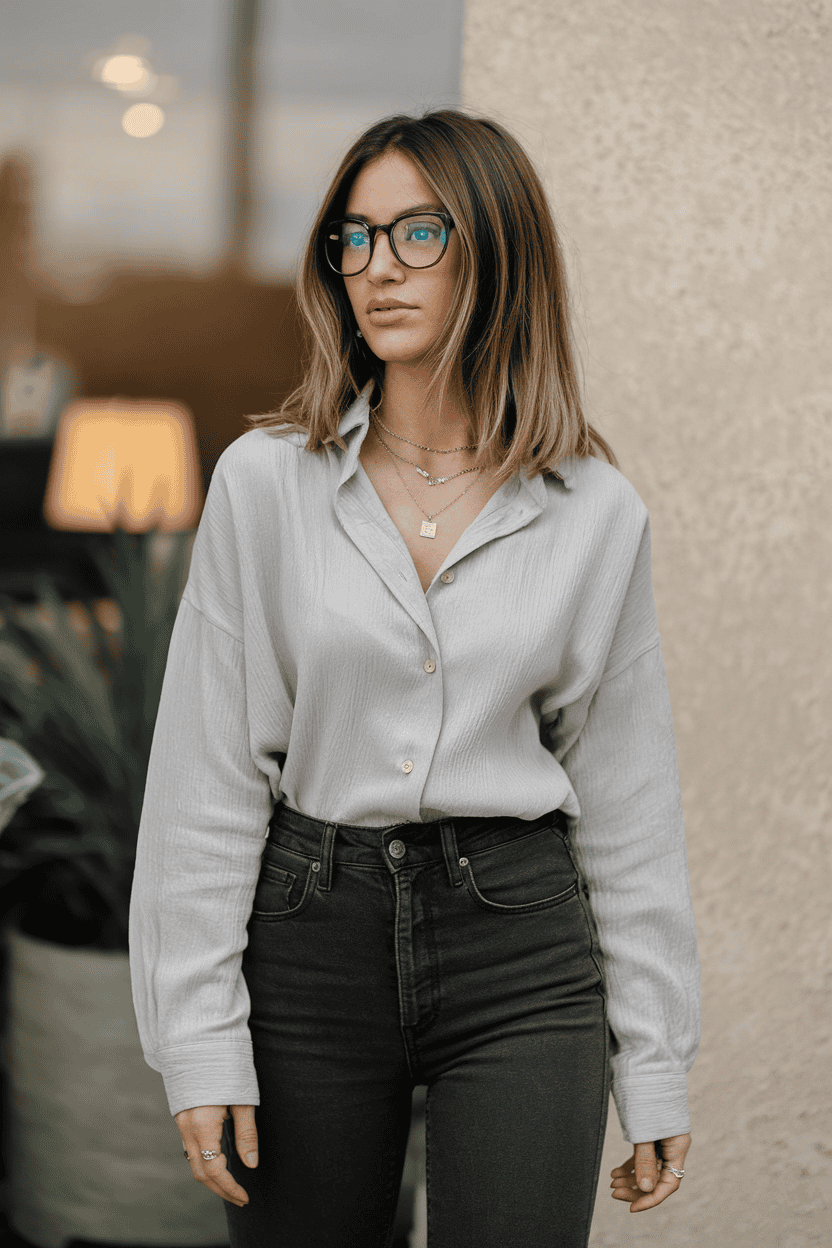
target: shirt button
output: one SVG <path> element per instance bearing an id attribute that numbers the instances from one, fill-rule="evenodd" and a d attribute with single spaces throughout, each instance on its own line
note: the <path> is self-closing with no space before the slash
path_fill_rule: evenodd
<path id="1" fill-rule="evenodd" d="M 454 579 L 454 572 L 449 570 L 441 574 L 440 579 L 443 583 L 447 584 L 451 583 Z"/>
<path id="2" fill-rule="evenodd" d="M 423 666 L 426 673 L 431 673 L 435 671 L 436 665 L 435 661 L 432 659 L 428 659 L 424 662 Z"/>
<path id="3" fill-rule="evenodd" d="M 402 763 L 402 769 L 405 773 L 409 773 L 413 770 L 413 765 L 412 761 L 408 759 Z"/>
<path id="4" fill-rule="evenodd" d="M 402 841 L 398 839 L 394 839 L 389 846 L 389 852 L 392 857 L 396 859 L 402 858 L 406 853 L 406 847 Z"/>

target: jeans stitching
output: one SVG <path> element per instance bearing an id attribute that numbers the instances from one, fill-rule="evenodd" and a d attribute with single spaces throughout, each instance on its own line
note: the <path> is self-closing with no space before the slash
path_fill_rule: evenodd
<path id="1" fill-rule="evenodd" d="M 308 907 L 317 888 L 317 882 L 318 872 L 313 871 L 310 861 L 303 893 L 297 905 L 286 911 L 273 912 L 269 911 L 259 911 L 252 909 L 251 917 L 262 923 L 275 923 L 295 916 Z"/>
<path id="2" fill-rule="evenodd" d="M 555 908 L 563 904 L 576 894 L 579 886 L 575 882 L 560 893 L 548 898 L 533 902 L 514 905 L 507 905 L 490 901 L 480 892 L 476 884 L 470 864 L 464 870 L 464 877 L 468 893 L 474 901 L 486 910 L 513 914 L 528 913 L 547 908 Z"/>
<path id="3" fill-rule="evenodd" d="M 595 1181 L 589 1192 L 584 1224 L 585 1228 L 584 1248 L 588 1245 L 600 1177 L 600 1169 L 607 1124 L 610 1090 L 609 1051 L 610 1034 L 607 1018 L 607 1006 L 605 993 L 601 992 L 604 1026 L 604 1064 L 605 1072 L 602 1087 L 602 1104 L 599 1118 L 594 1167 Z"/>
<path id="4" fill-rule="evenodd" d="M 481 856 L 509 846 L 517 845 L 530 838 L 540 836 L 548 832 L 554 832 L 563 843 L 564 838 L 552 827 L 538 829 L 507 840 L 494 845 L 485 846 L 483 849 L 465 849 L 465 854 L 473 859 Z"/>
<path id="5" fill-rule="evenodd" d="M 319 855 L 320 867 L 320 877 L 318 881 L 318 887 L 320 891 L 327 892 L 331 891 L 332 883 L 334 851 L 334 844 L 337 831 L 337 824 L 327 822 L 322 836 Z"/>
<path id="6" fill-rule="evenodd" d="M 594 918 L 592 914 L 582 888 L 583 881 L 579 874 L 578 885 L 578 894 L 590 941 L 590 954 L 599 976 L 599 982 L 596 986 L 596 990 L 602 997 L 606 1011 L 606 995 L 603 968 L 597 955 L 601 952 L 596 940 L 594 924 Z"/>
<path id="7" fill-rule="evenodd" d="M 601 999 L 604 1024 L 604 1075 L 602 1095 L 603 1099 L 601 1114 L 599 1119 L 595 1161 L 595 1182 L 591 1190 L 585 1220 L 586 1234 L 584 1244 L 588 1244 L 600 1176 L 600 1167 L 608 1115 L 608 1105 L 610 1093 L 610 1034 L 607 1011 L 607 1000 L 603 970 L 598 957 L 601 951 L 597 944 L 593 917 L 584 891 L 585 883 L 579 871 L 578 876 L 579 889 L 578 894 L 582 911 L 590 940 L 590 956 L 600 979 L 594 989 Z"/>
<path id="8" fill-rule="evenodd" d="M 426 945 L 431 973 L 430 977 L 431 991 L 431 1002 L 427 1017 L 422 1020 L 423 1024 L 433 1023 L 439 1014 L 440 1008 L 441 975 L 439 946 L 435 938 L 435 924 L 429 889 L 429 874 L 424 873 L 425 885 L 422 892 L 426 923 Z"/>
<path id="9" fill-rule="evenodd" d="M 411 1034 L 414 1059 L 414 1065 L 418 1068 L 420 1058 L 417 1034 L 433 1024 L 439 1016 L 440 1006 L 441 976 L 439 962 L 439 949 L 435 937 L 435 927 L 427 881 L 422 891 L 425 914 L 425 922 L 423 935 L 430 973 L 430 1003 L 428 1009 L 421 1013 L 416 1024 L 410 1025 L 407 1029 Z M 433 864 L 435 868 L 440 864 Z"/>
<path id="10" fill-rule="evenodd" d="M 401 916 L 401 889 L 399 885 L 399 876 L 392 877 L 394 897 L 394 953 L 399 1015 L 399 1029 L 402 1036 L 404 1049 L 410 1075 L 414 1076 L 414 1064 L 411 1058 L 410 1045 L 408 1039 L 408 1032 L 413 1030 L 412 1026 L 405 1022 L 406 1011 L 402 985 L 401 966 L 400 922 Z"/>

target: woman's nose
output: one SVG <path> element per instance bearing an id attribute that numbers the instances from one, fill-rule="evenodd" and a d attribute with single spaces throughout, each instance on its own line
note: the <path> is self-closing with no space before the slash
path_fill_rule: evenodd
<path id="1" fill-rule="evenodd" d="M 379 231 L 376 235 L 371 259 L 367 271 L 368 278 L 378 280 L 398 275 L 403 267 L 393 251 L 389 238 L 386 233 Z"/>

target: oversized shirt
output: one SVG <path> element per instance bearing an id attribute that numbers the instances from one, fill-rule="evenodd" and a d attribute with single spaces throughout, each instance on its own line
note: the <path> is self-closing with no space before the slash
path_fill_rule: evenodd
<path id="1" fill-rule="evenodd" d="M 171 1113 L 201 1104 L 259 1104 L 248 1022 L 250 1002 L 241 964 L 267 827 L 276 801 L 317 819 L 375 827 L 458 816 L 514 816 L 529 820 L 560 807 L 568 817 L 574 859 L 585 883 L 600 945 L 611 1037 L 612 1088 L 625 1137 L 648 1141 L 689 1130 L 686 1080 L 699 1040 L 699 973 L 671 709 L 652 592 L 648 512 L 621 472 L 594 457 L 572 457 L 558 466 L 559 476 L 517 474 L 498 488 L 457 542 L 424 592 L 409 551 L 358 458 L 369 423 L 368 399 L 362 395 L 339 422 L 346 446 L 307 452 L 304 435 L 257 428 L 242 435 L 221 454 L 210 484 L 170 645 L 148 770 L 130 912 L 130 951 L 134 1004 L 146 1061 L 164 1077 Z"/>

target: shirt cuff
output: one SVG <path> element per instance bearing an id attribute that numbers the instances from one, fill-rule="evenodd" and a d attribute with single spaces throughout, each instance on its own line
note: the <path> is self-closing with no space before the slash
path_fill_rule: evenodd
<path id="1" fill-rule="evenodd" d="M 631 1143 L 654 1141 L 691 1131 L 688 1104 L 687 1075 L 683 1072 L 612 1076 L 612 1091 L 619 1120 L 625 1140 Z"/>
<path id="2" fill-rule="evenodd" d="M 236 1043 L 200 1043 L 186 1044 L 144 1055 L 147 1063 L 162 1075 L 171 1115 L 175 1116 L 181 1110 L 206 1105 L 259 1105 L 259 1090 L 253 1059 L 251 1042 L 240 1041 Z"/>

